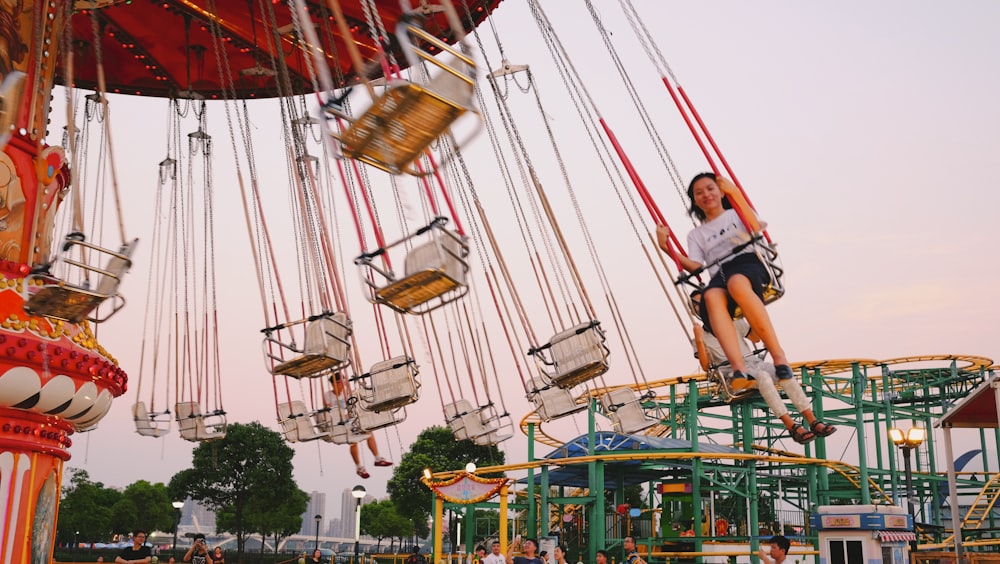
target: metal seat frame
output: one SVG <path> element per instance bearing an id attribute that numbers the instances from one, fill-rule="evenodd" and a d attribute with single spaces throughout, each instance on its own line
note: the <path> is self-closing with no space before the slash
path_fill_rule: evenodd
<path id="1" fill-rule="evenodd" d="M 614 431 L 623 434 L 636 434 L 661 422 L 661 417 L 650 416 L 647 410 L 642 403 L 644 399 L 651 399 L 652 394 L 640 396 L 634 389 L 626 387 L 621 387 L 608 392 L 600 397 L 600 402 L 607 416 L 611 419 Z"/>
<path id="2" fill-rule="evenodd" d="M 445 405 L 444 409 L 447 423 L 457 440 L 470 440 L 479 445 L 492 445 L 497 444 L 513 436 L 513 424 L 508 414 L 498 414 L 493 403 L 474 408 L 468 400 L 460 399 L 453 403 Z"/>
<path id="3" fill-rule="evenodd" d="M 534 377 L 529 382 L 529 391 L 526 398 L 533 403 L 540 418 L 546 422 L 585 410 L 588 406 L 586 402 L 578 403 L 573 397 L 569 390 L 547 383 L 543 377 Z"/>
<path id="4" fill-rule="evenodd" d="M 294 400 L 278 404 L 278 421 L 282 428 L 282 433 L 287 442 L 305 442 L 320 439 L 329 435 L 329 431 L 320 428 L 312 422 L 317 411 L 307 411 L 305 404 L 299 400 Z"/>
<path id="5" fill-rule="evenodd" d="M 434 172 L 423 172 L 413 166 L 414 162 L 465 113 L 480 114 L 474 105 L 475 95 L 476 66 L 473 59 L 412 23 L 413 18 L 401 18 L 396 35 L 411 67 L 418 69 L 421 59 L 435 66 L 441 71 L 426 84 L 422 85 L 400 79 L 390 81 L 385 92 L 360 116 L 354 119 L 330 105 L 327 110 L 350 124 L 344 132 L 332 134 L 340 142 L 342 154 L 393 174 L 405 173 L 417 176 L 425 176 Z M 447 62 L 440 60 L 424 49 L 413 44 L 410 35 L 450 56 L 451 60 Z M 477 119 L 478 127 L 470 136 L 475 134 L 482 125 L 482 119 Z"/>
<path id="6" fill-rule="evenodd" d="M 607 372 L 609 350 L 605 344 L 605 337 L 599 321 L 593 320 L 575 326 L 555 335 L 548 344 L 529 350 L 529 354 L 534 356 L 543 376 L 548 382 L 561 388 L 568 389 L 597 377 Z"/>
<path id="7" fill-rule="evenodd" d="M 469 268 L 466 258 L 469 252 L 468 246 L 464 238 L 444 228 L 448 218 L 437 217 L 431 223 L 412 234 L 375 251 L 363 254 L 354 260 L 360 268 L 361 281 L 369 293 L 371 302 L 385 305 L 398 312 L 422 315 L 461 298 L 468 294 L 467 276 Z M 394 273 L 379 266 L 374 262 L 392 249 L 408 243 L 416 238 L 426 236 L 429 240 L 412 248 L 406 254 L 404 277 L 398 279 Z"/>
<path id="8" fill-rule="evenodd" d="M 125 299 L 118 291 L 121 280 L 132 264 L 130 257 L 139 239 L 122 245 L 118 251 L 112 251 L 85 241 L 81 234 L 69 234 L 64 242 L 60 256 L 54 264 L 65 264 L 67 273 L 79 274 L 83 279 L 82 283 L 74 284 L 54 276 L 45 271 L 28 274 L 23 283 L 24 308 L 27 313 L 78 324 L 85 319 L 97 323 L 105 321 L 125 306 Z M 83 256 L 88 250 L 100 256 L 109 256 L 105 269 L 69 257 L 70 252 L 78 246 Z M 103 315 L 90 315 L 109 299 L 112 303 L 111 311 Z M 94 290 L 90 288 L 90 275 L 98 275 Z"/>
<path id="9" fill-rule="evenodd" d="M 352 377 L 351 381 L 355 383 L 354 392 L 357 398 L 359 407 L 364 410 L 374 412 L 390 411 L 416 402 L 419 397 L 420 382 L 416 379 L 418 372 L 416 362 L 410 357 L 403 355 L 376 363 L 368 373 Z M 370 430 L 372 424 L 377 424 L 373 418 L 368 425 L 361 424 L 362 428 Z"/>
<path id="10" fill-rule="evenodd" d="M 196 442 L 220 439 L 225 437 L 227 425 L 226 412 L 221 410 L 216 410 L 203 414 L 199 402 L 177 402 L 174 407 L 180 436 L 186 440 Z M 209 427 L 215 429 L 210 431 Z"/>
<path id="11" fill-rule="evenodd" d="M 137 433 L 143 436 L 158 437 L 162 437 L 169 433 L 171 421 L 169 409 L 161 412 L 149 412 L 144 401 L 138 401 L 133 406 L 133 416 L 135 423 Z"/>
<path id="12" fill-rule="evenodd" d="M 264 329 L 263 351 L 267 368 L 272 374 L 286 376 L 298 379 L 323 376 L 329 372 L 342 370 L 350 364 L 350 339 L 352 324 L 345 313 L 324 312 L 313 316 Z M 281 330 L 289 329 L 291 339 L 282 339 Z M 298 344 L 296 333 L 300 333 L 302 345 Z"/>

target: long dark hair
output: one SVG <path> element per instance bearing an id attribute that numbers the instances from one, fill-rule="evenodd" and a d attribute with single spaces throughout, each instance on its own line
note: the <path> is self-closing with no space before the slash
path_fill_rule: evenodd
<path id="1" fill-rule="evenodd" d="M 690 181 L 687 192 L 690 202 L 689 214 L 693 216 L 703 223 L 706 218 L 705 212 L 695 205 L 694 200 L 694 187 L 697 182 L 702 179 L 707 178 L 711 179 L 713 182 L 717 182 L 717 174 L 710 172 L 704 172 L 697 175 Z M 732 206 L 727 197 L 723 195 L 722 202 L 723 209 L 732 209 Z"/>

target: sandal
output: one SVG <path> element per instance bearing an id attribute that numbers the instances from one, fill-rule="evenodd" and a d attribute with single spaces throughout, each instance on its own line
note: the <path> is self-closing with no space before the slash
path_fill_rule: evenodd
<path id="1" fill-rule="evenodd" d="M 801 424 L 796 424 L 790 429 L 789 429 L 792 439 L 798 444 L 804 445 L 810 442 L 816 438 L 816 436 L 812 431 L 805 429 Z"/>
<path id="2" fill-rule="evenodd" d="M 835 426 L 830 425 L 816 419 L 810 426 L 812 433 L 819 437 L 826 437 L 833 434 L 837 430 Z"/>
<path id="3" fill-rule="evenodd" d="M 358 466 L 356 471 L 357 475 L 364 479 L 366 479 L 370 477 L 370 475 L 367 471 L 364 466 Z"/>

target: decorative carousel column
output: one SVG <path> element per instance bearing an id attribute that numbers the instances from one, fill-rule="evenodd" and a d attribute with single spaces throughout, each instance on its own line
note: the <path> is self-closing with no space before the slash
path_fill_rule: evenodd
<path id="1" fill-rule="evenodd" d="M 93 427 L 109 411 L 112 399 L 125 393 L 127 377 L 114 360 L 96 341 L 88 323 L 72 324 L 28 315 L 23 308 L 23 280 L 34 266 L 46 261 L 52 239 L 55 212 L 69 189 L 69 169 L 62 149 L 44 144 L 59 37 L 72 7 L 66 0 L 12 0 L 0 3 L 0 75 L 21 71 L 27 76 L 16 90 L 4 92 L 2 111 L 14 111 L 14 131 L 0 154 L 0 510 L 4 511 L 0 536 L 0 563 L 47 564 L 51 560 L 63 465 L 69 458 L 70 434 Z"/>

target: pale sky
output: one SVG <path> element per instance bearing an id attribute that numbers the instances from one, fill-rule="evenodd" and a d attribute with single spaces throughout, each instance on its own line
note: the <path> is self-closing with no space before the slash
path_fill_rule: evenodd
<path id="1" fill-rule="evenodd" d="M 918 1 L 811 3 L 789 2 L 670 2 L 634 0 L 636 8 L 779 243 L 788 294 L 768 310 L 792 361 L 944 354 L 1000 355 L 997 338 L 1000 310 L 992 291 L 1000 273 L 990 235 L 1000 200 L 998 181 L 988 168 L 1000 153 L 999 5 L 988 0 L 953 3 Z M 112 96 L 114 134 L 129 235 L 141 239 L 135 267 L 122 287 L 130 306 L 100 329 L 101 342 L 131 375 L 130 388 L 95 431 L 75 436 L 68 467 L 86 467 L 92 478 L 119 487 L 140 479 L 166 482 L 189 463 L 192 444 L 180 439 L 175 429 L 164 439 L 137 436 L 132 422 L 147 273 L 153 252 L 149 219 L 158 163 L 165 156 L 165 101 Z M 687 343 L 641 257 L 640 250 L 584 138 L 525 1 L 505 0 L 492 18 L 509 61 L 531 67 L 586 220 L 650 379 L 696 372 Z M 258 420 L 276 430 L 270 379 L 262 364 L 259 331 L 264 324 L 231 162 L 224 111 L 217 103 L 209 107 L 210 132 L 216 136 L 215 186 L 218 193 L 223 390 L 230 421 Z M 688 230 L 681 201 L 669 183 L 582 2 L 546 2 L 549 17 L 600 110 L 627 149 L 668 220 L 680 231 Z M 667 94 L 614 1 L 598 2 L 615 46 L 685 180 L 705 169 Z M 391 472 L 368 465 L 372 478 L 362 481 L 354 475 L 346 447 L 314 442 L 295 445 L 295 475 L 302 490 L 327 492 L 331 499 L 358 483 L 380 496 Z M 510 85 L 510 104 L 523 112 L 520 129 L 571 240 L 579 241 L 579 229 L 540 123 L 534 100 Z M 279 203 L 286 181 L 274 102 L 253 103 L 258 166 Z M 509 208 L 485 132 L 467 148 L 472 175 L 492 222 L 510 223 Z M 423 427 L 444 422 L 430 371 L 423 374 L 423 396 L 404 425 L 376 434 L 384 453 L 396 460 Z M 515 375 L 503 393 L 517 421 L 530 409 Z M 566 440 L 586 431 L 585 415 L 553 425 Z M 510 462 L 526 459 L 526 439 L 519 434 L 502 445 Z M 631 381 L 618 356 L 612 355 L 608 383 Z M 500 63 L 492 33 L 482 26 L 490 64 Z M 344 222 L 344 252 L 353 258 L 357 246 Z M 504 225 L 504 243 L 523 248 L 516 231 Z M 356 324 L 363 328 L 371 309 L 355 306 Z M 61 131 L 64 111 L 56 104 L 52 131 Z M 358 296 L 357 276 L 347 263 L 349 290 Z M 593 264 L 582 244 L 576 260 Z M 326 513 L 340 514 L 333 501 Z M 543 313 L 532 321 L 544 328 Z"/>

